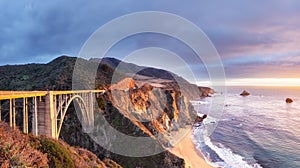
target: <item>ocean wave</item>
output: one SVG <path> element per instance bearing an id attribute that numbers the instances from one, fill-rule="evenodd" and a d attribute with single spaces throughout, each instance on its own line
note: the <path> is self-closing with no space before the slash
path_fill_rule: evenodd
<path id="1" fill-rule="evenodd" d="M 195 106 L 196 105 L 206 105 L 211 103 L 207 101 L 196 100 L 192 101 L 191 99 L 190 103 Z"/>
<path id="2" fill-rule="evenodd" d="M 258 163 L 251 165 L 246 162 L 243 157 L 239 155 L 232 152 L 231 149 L 225 147 L 220 144 L 221 148 L 213 144 L 208 136 L 205 136 L 205 127 L 203 124 L 203 126 L 195 128 L 194 129 L 194 138 L 193 142 L 195 143 L 196 147 L 203 155 L 206 161 L 210 164 L 215 167 L 230 168 L 262 168 Z"/>

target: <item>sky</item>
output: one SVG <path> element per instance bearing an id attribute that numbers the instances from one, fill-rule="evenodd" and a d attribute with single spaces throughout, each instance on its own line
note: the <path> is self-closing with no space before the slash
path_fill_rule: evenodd
<path id="1" fill-rule="evenodd" d="M 131 0 L 100 1 L 96 0 L 87 1 L 75 0 L 30 1 L 26 0 L 17 2 L 0 0 L 0 65 L 34 63 L 46 63 L 61 55 L 77 56 L 83 45 L 96 30 L 110 21 L 121 16 L 135 12 L 150 11 L 158 11 L 172 13 L 188 20 L 203 30 L 218 52 L 221 58 L 229 84 L 241 84 L 245 83 L 262 84 L 273 83 L 285 85 L 299 85 L 300 71 L 300 0 L 267 0 L 263 1 L 255 0 L 229 0 L 225 2 L 196 0 L 184 2 L 177 0 L 168 1 L 154 0 L 149 1 Z M 159 51 L 166 55 L 165 60 L 171 55 L 179 55 L 180 59 L 177 58 L 177 62 L 186 63 L 203 78 L 204 83 L 208 77 L 205 67 L 202 62 L 192 63 L 184 60 L 194 53 L 190 48 L 173 38 L 156 34 L 147 33 L 132 36 L 122 40 L 110 49 L 107 55 L 131 61 L 152 66 L 161 65 L 161 61 L 150 61 L 156 59 L 161 59 L 166 67 L 171 68 L 173 62 L 164 60 L 164 56 L 154 56 L 150 54 Z M 130 59 L 138 53 L 142 54 L 149 59 L 144 62 L 140 59 Z M 175 66 L 180 74 L 179 66 Z M 149 48 L 155 50 L 150 52 Z"/>

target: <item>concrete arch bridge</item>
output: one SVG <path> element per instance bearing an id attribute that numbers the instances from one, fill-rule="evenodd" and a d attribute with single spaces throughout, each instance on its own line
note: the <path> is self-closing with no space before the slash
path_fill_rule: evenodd
<path id="1" fill-rule="evenodd" d="M 16 114 L 22 110 L 22 131 L 27 134 L 29 130 L 29 112 L 33 113 L 32 114 L 32 134 L 36 136 L 39 135 L 45 135 L 53 138 L 58 139 L 63 123 L 67 110 L 72 102 L 76 102 L 76 109 L 77 113 L 80 118 L 81 123 L 85 132 L 88 132 L 92 130 L 94 126 L 94 118 L 95 98 L 100 94 L 106 92 L 103 90 L 79 90 L 77 91 L 0 91 L 0 122 L 2 119 L 3 113 L 9 113 L 9 125 L 14 128 L 17 128 L 16 121 Z"/>

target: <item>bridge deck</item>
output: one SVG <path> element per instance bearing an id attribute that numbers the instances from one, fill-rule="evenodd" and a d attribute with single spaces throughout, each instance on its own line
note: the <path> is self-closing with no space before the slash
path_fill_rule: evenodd
<path id="1" fill-rule="evenodd" d="M 0 100 L 14 99 L 30 97 L 47 96 L 45 95 L 49 92 L 52 92 L 53 95 L 73 94 L 84 93 L 91 93 L 89 92 L 96 93 L 101 93 L 105 91 L 106 90 L 71 90 L 67 91 L 0 91 Z"/>

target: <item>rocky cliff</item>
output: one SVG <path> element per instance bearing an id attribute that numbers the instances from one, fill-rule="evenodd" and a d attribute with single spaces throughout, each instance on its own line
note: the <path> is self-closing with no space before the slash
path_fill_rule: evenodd
<path id="1" fill-rule="evenodd" d="M 148 84 L 145 84 L 140 87 L 128 88 L 127 90 L 117 89 L 111 90 L 106 93 L 105 99 L 112 103 L 123 115 L 132 120 L 139 121 L 149 128 L 150 132 L 154 135 L 158 133 L 165 133 L 174 130 L 178 130 L 179 127 L 184 127 L 192 124 L 196 116 L 195 112 L 192 105 L 189 102 L 188 98 L 181 94 L 182 93 L 173 88 L 166 88 L 154 87 Z M 129 84 L 132 85 L 132 80 Z"/>
<path id="2" fill-rule="evenodd" d="M 134 80 L 128 78 L 113 86 L 112 89 L 107 91 L 102 95 L 97 98 L 99 111 L 95 115 L 95 132 L 90 136 L 82 132 L 78 124 L 79 122 L 73 110 L 69 110 L 61 134 L 62 139 L 72 145 L 78 145 L 88 149 L 95 153 L 100 158 L 109 157 L 125 167 L 184 167 L 184 161 L 165 150 L 172 145 L 172 138 L 170 135 L 171 132 L 175 132 L 179 129 L 191 126 L 196 116 L 193 106 L 189 103 L 188 99 L 179 92 L 174 89 L 168 88 L 159 88 L 146 84 L 139 87 L 135 84 Z M 107 135 L 111 132 L 103 132 L 104 127 L 100 121 L 102 116 L 116 130 L 126 135 L 138 137 L 151 137 L 153 140 L 151 148 L 146 148 L 142 150 L 151 150 L 159 148 L 163 152 L 152 156 L 138 157 L 139 158 L 123 156 L 111 152 L 95 142 L 94 139 L 101 139 L 106 146 L 112 146 L 118 137 Z"/>

